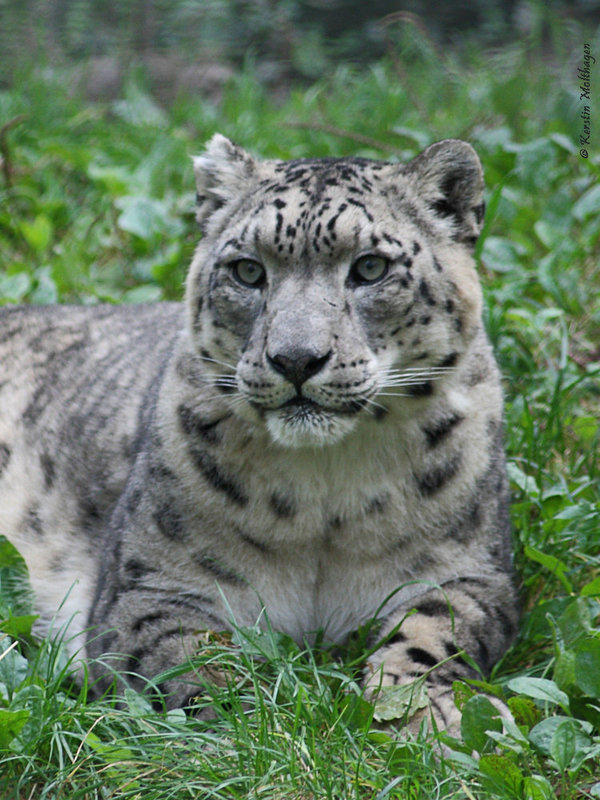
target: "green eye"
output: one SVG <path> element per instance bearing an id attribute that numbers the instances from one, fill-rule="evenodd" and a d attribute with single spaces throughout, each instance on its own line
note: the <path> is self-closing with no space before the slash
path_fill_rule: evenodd
<path id="1" fill-rule="evenodd" d="M 355 282 L 361 284 L 367 284 L 374 283 L 384 278 L 387 274 L 389 267 L 389 263 L 384 257 L 373 255 L 366 255 L 356 260 L 352 266 L 350 275 Z"/>
<path id="2" fill-rule="evenodd" d="M 251 259 L 241 259 L 234 262 L 232 271 L 234 276 L 239 283 L 254 288 L 259 288 L 263 286 L 266 278 L 266 273 L 264 267 L 258 262 Z"/>

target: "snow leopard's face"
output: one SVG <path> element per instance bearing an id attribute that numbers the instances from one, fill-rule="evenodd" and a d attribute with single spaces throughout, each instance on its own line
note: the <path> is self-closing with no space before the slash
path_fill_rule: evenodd
<path id="1" fill-rule="evenodd" d="M 400 396 L 418 397 L 433 392 L 436 381 L 453 368 L 473 335 L 480 316 L 480 289 L 469 250 L 481 227 L 483 213 L 481 168 L 472 148 L 453 139 L 433 146 L 407 166 L 349 158 L 260 163 L 222 137 L 213 138 L 205 155 L 196 159 L 200 219 L 206 229 L 188 278 L 187 297 L 193 341 L 237 414 L 265 424 L 274 440 L 285 446 L 313 446 L 335 442 L 352 430 L 361 415 L 385 416 Z"/>

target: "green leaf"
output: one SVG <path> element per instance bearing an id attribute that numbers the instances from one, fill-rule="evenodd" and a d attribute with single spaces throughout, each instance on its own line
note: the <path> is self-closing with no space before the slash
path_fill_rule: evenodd
<path id="1" fill-rule="evenodd" d="M 247 656 L 270 660 L 277 660 L 286 654 L 291 643 L 291 639 L 283 633 L 271 630 L 263 630 L 257 627 L 246 627 L 240 626 L 233 630 L 231 638 L 232 643 L 240 648 Z"/>
<path id="2" fill-rule="evenodd" d="M 508 797 L 513 798 L 521 796 L 521 792 L 523 781 L 523 776 L 519 768 L 509 757 L 502 755 L 491 754 L 481 756 L 479 763 L 479 769 L 482 775 L 488 780 L 484 781 L 489 784 L 504 797 Z"/>
<path id="3" fill-rule="evenodd" d="M 39 738 L 45 722 L 44 689 L 37 685 L 26 685 L 15 694 L 11 703 L 11 710 L 24 710 L 28 713 L 25 723 L 12 744 L 12 749 L 21 751 L 33 748 Z"/>
<path id="4" fill-rule="evenodd" d="M 596 699 L 600 699 L 600 639 L 594 638 L 581 643 L 577 648 L 575 654 L 575 681 L 578 688 L 588 696 Z"/>
<path id="5" fill-rule="evenodd" d="M 578 641 L 588 636 L 592 628 L 592 623 L 589 605 L 590 601 L 581 598 L 577 598 L 567 606 L 558 619 L 557 623 L 566 648 L 570 648 Z"/>
<path id="6" fill-rule="evenodd" d="M 20 230 L 23 236 L 31 248 L 38 254 L 43 254 L 48 248 L 52 239 L 53 233 L 53 225 L 50 219 L 44 214 L 38 214 L 32 223 L 25 220 L 20 220 Z"/>
<path id="7" fill-rule="evenodd" d="M 547 220 L 538 220 L 534 225 L 534 230 L 539 239 L 546 248 L 550 249 L 558 245 L 564 236 L 564 233 L 553 221 Z"/>
<path id="8" fill-rule="evenodd" d="M 534 641 L 551 637 L 555 626 L 555 620 L 573 600 L 572 597 L 566 597 L 555 597 L 546 601 L 542 601 L 535 605 L 530 612 L 524 615 L 523 626 L 524 634 L 527 639 Z"/>
<path id="9" fill-rule="evenodd" d="M 186 711 L 182 708 L 174 708 L 176 709 L 171 709 L 166 713 L 165 718 L 168 723 L 175 726 L 185 726 L 187 719 Z"/>
<path id="10" fill-rule="evenodd" d="M 565 718 L 556 716 L 543 719 L 540 723 L 533 727 L 529 733 L 528 737 L 531 743 L 543 754 L 549 756 L 550 754 L 550 745 L 556 729 Z"/>
<path id="11" fill-rule="evenodd" d="M 113 743 L 104 742 L 93 732 L 86 733 L 86 743 L 108 763 L 114 763 L 126 760 L 132 760 L 134 756 L 130 748 L 120 747 Z"/>
<path id="12" fill-rule="evenodd" d="M 148 197 L 127 195 L 116 199 L 115 204 L 122 212 L 118 219 L 119 228 L 147 240 L 151 239 L 163 230 L 162 223 L 165 209 L 162 202 Z"/>
<path id="13" fill-rule="evenodd" d="M 21 302 L 30 289 L 32 281 L 31 276 L 26 272 L 22 271 L 9 275 L 0 275 L 0 300 L 7 300 L 13 302 Z"/>
<path id="14" fill-rule="evenodd" d="M 573 155 L 577 154 L 578 150 L 571 138 L 563 134 L 557 133 L 552 133 L 549 137 L 552 141 L 567 152 Z"/>
<path id="15" fill-rule="evenodd" d="M 25 576 L 27 575 L 27 569 L 23 558 L 15 547 L 5 536 L 0 534 L 0 567 L 7 567 L 15 569 Z"/>
<path id="16" fill-rule="evenodd" d="M 551 739 L 549 749 L 552 757 L 562 772 L 566 770 L 571 763 L 575 755 L 576 749 L 576 730 L 572 721 L 566 718 L 557 726 Z"/>
<path id="17" fill-rule="evenodd" d="M 533 775 L 524 778 L 522 789 L 522 794 L 523 800 L 555 800 L 556 796 L 553 788 L 549 781 L 542 775 Z"/>
<path id="18" fill-rule="evenodd" d="M 113 103 L 113 112 L 123 120 L 128 123 L 139 126 L 150 126 L 162 128 L 167 127 L 169 120 L 167 114 L 155 103 L 151 97 L 139 89 L 134 83 L 130 83 L 126 88 L 124 100 L 120 100 Z"/>
<path id="19" fill-rule="evenodd" d="M 5 685 L 11 695 L 21 686 L 27 675 L 28 669 L 28 662 L 19 652 L 16 646 L 16 642 L 12 642 L 8 636 L 4 636 L 0 641 L 0 682 Z"/>
<path id="20" fill-rule="evenodd" d="M 495 236 L 488 236 L 485 240 L 481 253 L 481 259 L 488 268 L 500 273 L 510 272 L 517 269 L 519 265 L 519 256 L 524 255 L 524 250 L 520 247 L 510 240 Z"/>
<path id="21" fill-rule="evenodd" d="M 533 191 L 540 188 L 548 178 L 549 172 L 554 168 L 556 161 L 556 150 L 554 144 L 545 137 L 539 137 L 523 144 L 515 143 L 505 148 L 516 153 L 516 162 L 515 169 L 522 183 L 528 190 Z"/>
<path id="22" fill-rule="evenodd" d="M 600 427 L 600 423 L 596 417 L 587 415 L 588 416 L 579 416 L 573 421 L 572 426 L 577 436 L 584 442 L 589 442 L 595 437 Z"/>
<path id="23" fill-rule="evenodd" d="M 373 729 L 369 730 L 367 736 L 368 740 L 378 746 L 383 746 L 392 744 L 394 741 L 393 737 L 383 731 L 378 731 Z"/>
<path id="24" fill-rule="evenodd" d="M 150 284 L 141 285 L 128 290 L 123 294 L 123 301 L 129 303 L 152 303 L 160 301 L 162 297 L 162 290 L 157 286 Z"/>
<path id="25" fill-rule="evenodd" d="M 524 726 L 529 729 L 540 719 L 540 713 L 536 706 L 530 698 L 518 695 L 508 699 L 507 704 L 517 723 Z"/>
<path id="26" fill-rule="evenodd" d="M 567 565 L 558 558 L 550 554 L 547 554 L 527 544 L 524 549 L 526 557 L 542 565 L 555 575 L 570 594 L 573 590 L 572 584 L 565 575 L 568 569 Z"/>
<path id="27" fill-rule="evenodd" d="M 507 462 L 507 471 L 509 479 L 513 483 L 523 492 L 529 497 L 536 499 L 540 496 L 540 490 L 534 478 L 525 474 L 514 462 Z"/>
<path id="28" fill-rule="evenodd" d="M 164 201 L 142 195 L 126 195 L 115 199 L 115 206 L 122 211 L 118 219 L 118 224 L 121 229 L 137 236 L 144 240 L 149 241 L 159 236 L 179 236 L 183 231 L 183 226 L 180 220 L 172 216 L 169 205 Z"/>
<path id="29" fill-rule="evenodd" d="M 569 705 L 569 700 L 567 695 L 562 691 L 558 687 L 553 681 L 546 679 L 531 677 L 518 677 L 508 681 L 508 688 L 512 691 L 518 694 L 523 694 L 532 698 L 559 705 L 563 710 L 568 711 Z"/>
<path id="30" fill-rule="evenodd" d="M 373 706 L 363 698 L 355 694 L 351 694 L 342 698 L 340 705 L 340 719 L 350 728 L 354 730 L 365 730 L 368 726 L 373 717 Z"/>
<path id="31" fill-rule="evenodd" d="M 147 716 L 151 716 L 155 713 L 151 703 L 147 699 L 131 688 L 127 687 L 124 691 L 124 697 L 129 711 L 134 717 L 141 718 Z"/>
<path id="32" fill-rule="evenodd" d="M 51 268 L 47 266 L 43 266 L 36 270 L 35 275 L 36 285 L 31 294 L 31 301 L 36 304 L 45 305 L 56 304 L 58 301 L 58 290 L 55 282 L 52 276 Z"/>
<path id="33" fill-rule="evenodd" d="M 462 681 L 455 681 L 452 686 L 454 694 L 454 703 L 461 712 L 468 700 L 476 696 L 476 690 L 466 683 Z"/>
<path id="34" fill-rule="evenodd" d="M 482 695 L 476 695 L 468 700 L 463 707 L 461 723 L 461 734 L 464 741 L 470 750 L 475 750 L 481 753 L 486 748 L 492 747 L 493 743 L 487 735 L 486 731 L 502 731 L 502 725 L 499 712 L 494 706 L 489 699 Z"/>
<path id="35" fill-rule="evenodd" d="M 401 719 L 412 716 L 419 710 L 428 707 L 428 698 L 424 680 L 417 680 L 409 684 L 400 686 L 386 686 L 381 688 L 375 702 L 374 719 L 379 722 Z"/>
<path id="36" fill-rule="evenodd" d="M 415 142 L 420 149 L 424 149 L 432 142 L 430 135 L 424 131 L 420 131 L 417 129 L 404 126 L 395 126 L 391 128 L 395 134 L 409 139 Z"/>
<path id="37" fill-rule="evenodd" d="M 595 578 L 590 582 L 584 585 L 581 589 L 580 594 L 585 597 L 596 597 L 600 596 L 600 576 Z"/>
<path id="38" fill-rule="evenodd" d="M 24 709 L 15 711 L 6 709 L 0 709 L 0 748 L 8 748 L 11 743 L 23 728 L 29 716 L 29 712 Z"/>
<path id="39" fill-rule="evenodd" d="M 14 616 L 10 613 L 7 618 L 0 621 L 0 631 L 6 633 L 15 639 L 24 636 L 31 636 L 33 624 L 40 617 L 37 615 L 22 615 Z"/>
<path id="40" fill-rule="evenodd" d="M 597 514 L 597 510 L 594 505 L 585 500 L 581 500 L 576 504 L 570 504 L 555 514 L 555 519 L 572 521 L 577 520 L 591 519 L 595 518 Z"/>
<path id="41" fill-rule="evenodd" d="M 572 209 L 573 216 L 579 221 L 583 221 L 586 217 L 600 212 L 600 185 L 596 184 L 586 192 L 577 200 Z"/>
<path id="42" fill-rule="evenodd" d="M 24 560 L 13 545 L 4 536 L 0 535 L 0 616 L 9 619 L 12 615 L 19 616 L 29 616 L 34 608 L 33 595 L 29 584 L 27 567 Z"/>
<path id="43" fill-rule="evenodd" d="M 543 754 L 547 756 L 551 756 L 551 746 L 553 738 L 557 730 L 565 721 L 565 717 L 559 716 L 552 716 L 543 720 L 534 727 L 529 733 L 528 737 L 531 743 Z M 577 726 L 575 728 L 576 751 L 588 751 L 591 738 L 581 729 L 580 725 L 576 725 L 575 721 L 572 719 L 566 720 Z"/>
<path id="44" fill-rule="evenodd" d="M 554 668 L 553 679 L 560 688 L 565 691 L 574 686 L 575 682 L 575 653 L 570 650 L 565 650 L 559 654 Z"/>
<path id="45" fill-rule="evenodd" d="M 107 190 L 109 194 L 115 196 L 129 194 L 133 188 L 137 188 L 134 177 L 131 172 L 124 167 L 120 166 L 103 166 L 96 164 L 90 164 L 87 171 L 90 178 L 102 184 Z"/>

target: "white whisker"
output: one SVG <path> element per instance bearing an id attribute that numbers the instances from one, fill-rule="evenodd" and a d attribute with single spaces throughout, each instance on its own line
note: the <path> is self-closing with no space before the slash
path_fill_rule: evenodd
<path id="1" fill-rule="evenodd" d="M 203 360 L 224 366 L 231 370 L 235 372 L 237 367 L 226 362 L 206 356 L 198 355 L 198 359 L 199 358 Z"/>
<path id="2" fill-rule="evenodd" d="M 243 406 L 246 399 L 241 393 L 239 393 L 229 397 L 228 399 L 230 407 L 234 410 L 238 408 Z"/>
<path id="3" fill-rule="evenodd" d="M 408 368 L 403 370 L 397 369 L 386 371 L 380 371 L 379 377 L 381 389 L 419 385 L 431 381 L 438 380 L 455 370 L 450 367 L 431 367 L 429 368 Z"/>
<path id="4" fill-rule="evenodd" d="M 235 376 L 221 375 L 216 376 L 211 376 L 211 380 L 216 377 L 216 381 L 214 381 L 215 385 L 226 386 L 237 386 L 238 384 L 237 380 Z"/>
<path id="5" fill-rule="evenodd" d="M 364 398 L 366 404 L 364 410 L 373 415 L 375 415 L 377 409 L 387 411 L 388 409 L 380 403 L 370 398 Z"/>
<path id="6" fill-rule="evenodd" d="M 391 381 L 387 381 L 380 384 L 381 388 L 387 388 L 403 386 L 419 385 L 428 382 L 428 380 L 436 380 L 438 376 L 431 376 L 428 378 L 424 377 L 419 379 L 415 379 L 407 378 L 403 380 L 402 379 L 398 379 Z"/>
<path id="7" fill-rule="evenodd" d="M 380 370 L 379 374 L 392 376 L 403 375 L 416 375 L 439 374 L 447 374 L 455 371 L 455 368 L 449 367 L 429 367 L 427 368 L 412 368 L 388 370 Z"/>

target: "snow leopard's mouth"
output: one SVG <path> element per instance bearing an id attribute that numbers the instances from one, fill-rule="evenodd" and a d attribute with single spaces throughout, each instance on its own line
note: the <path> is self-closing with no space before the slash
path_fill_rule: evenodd
<path id="1" fill-rule="evenodd" d="M 279 406 L 277 410 L 289 409 L 294 413 L 299 415 L 322 414 L 354 414 L 359 412 L 364 407 L 364 403 L 359 401 L 352 401 L 340 407 L 332 407 L 323 405 L 309 398 L 299 395 L 289 399 Z"/>
<path id="2" fill-rule="evenodd" d="M 304 410 L 308 411 L 313 410 L 322 410 L 323 406 L 308 398 L 301 396 L 295 396 L 286 401 L 278 407 L 279 409 L 288 408 L 299 410 Z"/>
<path id="3" fill-rule="evenodd" d="M 365 407 L 367 401 L 351 399 L 338 406 L 325 405 L 303 395 L 296 395 L 275 406 L 268 406 L 250 401 L 250 403 L 264 420 L 273 440 L 287 447 L 323 446 L 332 444 L 345 436 L 353 429 L 360 411 Z"/>
<path id="4" fill-rule="evenodd" d="M 323 446 L 335 443 L 348 434 L 354 427 L 358 413 L 363 405 L 357 402 L 348 403 L 340 407 L 325 406 L 316 401 L 301 395 L 297 395 L 274 407 L 255 406 L 263 418 L 274 441 L 284 446 L 293 448 Z"/>

